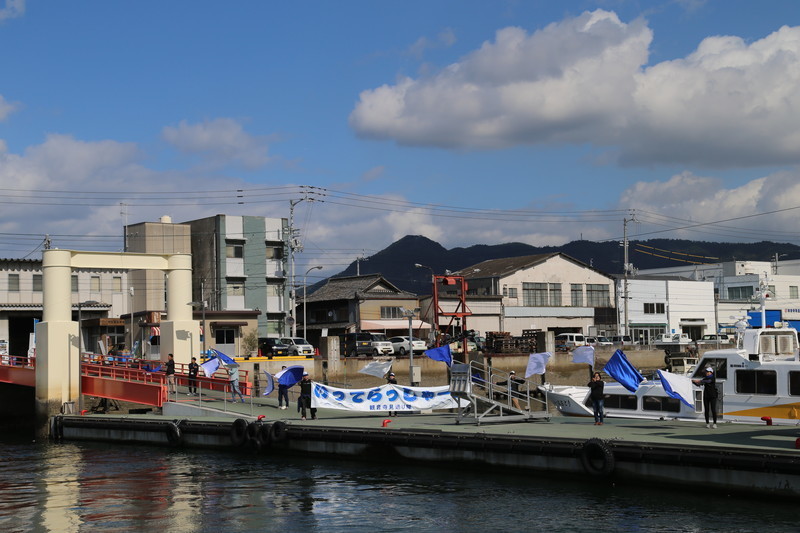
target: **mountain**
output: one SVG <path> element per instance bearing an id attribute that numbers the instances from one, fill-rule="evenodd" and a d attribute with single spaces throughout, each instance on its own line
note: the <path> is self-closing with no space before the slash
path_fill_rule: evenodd
<path id="1" fill-rule="evenodd" d="M 477 245 L 448 249 L 425 237 L 408 235 L 393 243 L 383 250 L 360 262 L 358 269 L 361 274 L 379 273 L 401 289 L 418 294 L 430 294 L 430 270 L 413 266 L 418 263 L 431 268 L 436 275 L 443 275 L 446 270 L 457 271 L 486 260 L 558 252 L 562 252 L 608 274 L 621 274 L 623 266 L 623 246 L 618 242 L 575 241 L 559 246 L 549 246 L 539 247 L 521 243 L 509 243 L 493 245 Z M 800 247 L 792 244 L 765 241 L 756 243 L 734 243 L 712 242 L 671 239 L 653 239 L 644 241 L 629 241 L 629 261 L 638 269 L 658 268 L 698 263 L 711 263 L 736 260 L 772 261 L 778 253 L 781 259 L 800 259 Z M 356 275 L 357 266 L 355 262 L 333 277 L 352 276 Z"/>

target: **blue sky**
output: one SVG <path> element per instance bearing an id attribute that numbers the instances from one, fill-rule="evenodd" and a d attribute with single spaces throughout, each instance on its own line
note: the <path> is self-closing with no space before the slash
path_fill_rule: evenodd
<path id="1" fill-rule="evenodd" d="M 800 243 L 795 227 L 800 199 L 800 12 L 795 1 L 748 2 L 740 1 L 483 1 L 133 2 L 0 0 L 0 186 L 4 191 L 0 224 L 0 257 L 34 257 L 45 233 L 61 248 L 115 250 L 121 246 L 122 225 L 170 216 L 178 222 L 220 213 L 287 217 L 290 200 L 306 197 L 294 213 L 306 247 L 300 264 L 324 264 L 323 276 L 340 270 L 357 256 L 374 253 L 406 234 L 422 234 L 450 247 L 518 241 L 536 245 L 559 244 L 578 238 L 601 240 L 620 238 L 624 218 L 636 215 L 631 237 L 670 237 L 703 240 L 773 240 Z"/>

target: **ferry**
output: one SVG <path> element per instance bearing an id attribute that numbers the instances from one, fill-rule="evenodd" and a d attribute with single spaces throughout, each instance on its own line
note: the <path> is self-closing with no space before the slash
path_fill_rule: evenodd
<path id="1" fill-rule="evenodd" d="M 718 392 L 717 409 L 718 421 L 746 423 L 800 425 L 800 354 L 797 331 L 780 322 L 771 328 L 747 329 L 739 332 L 736 347 L 706 351 L 697 365 L 688 365 L 684 374 L 692 379 L 702 379 L 708 366 L 714 370 Z M 641 381 L 636 392 L 630 392 L 617 382 L 605 383 L 604 416 L 630 418 L 693 420 L 706 421 L 703 409 L 703 389 L 693 385 L 692 407 L 667 395 L 659 379 Z M 588 387 L 568 386 L 553 386 L 545 383 L 538 388 L 548 396 L 548 400 L 565 416 L 593 416 Z"/>

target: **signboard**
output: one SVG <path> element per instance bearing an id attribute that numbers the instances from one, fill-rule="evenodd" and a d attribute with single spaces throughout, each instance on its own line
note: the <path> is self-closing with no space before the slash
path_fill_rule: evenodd
<path id="1" fill-rule="evenodd" d="M 427 387 L 414 387 L 389 384 L 367 389 L 342 389 L 314 382 L 312 389 L 312 407 L 370 412 L 381 411 L 417 411 L 435 409 L 449 409 L 458 407 L 456 400 L 450 395 L 449 386 Z"/>

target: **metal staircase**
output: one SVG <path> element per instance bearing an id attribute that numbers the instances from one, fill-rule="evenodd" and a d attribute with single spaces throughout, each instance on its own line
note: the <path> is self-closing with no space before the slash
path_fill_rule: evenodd
<path id="1" fill-rule="evenodd" d="M 533 397 L 536 387 L 531 390 L 531 383 L 527 380 L 519 380 L 516 387 L 511 381 L 511 375 L 507 372 L 490 368 L 477 361 L 467 364 L 454 364 L 451 369 L 450 394 L 459 401 L 457 424 L 466 419 L 479 425 L 483 422 L 504 422 L 538 420 L 549 421 L 550 416 L 546 402 Z"/>

